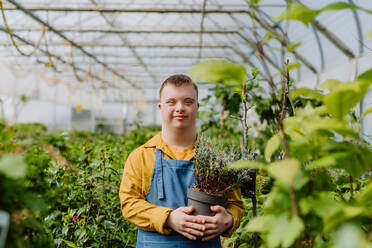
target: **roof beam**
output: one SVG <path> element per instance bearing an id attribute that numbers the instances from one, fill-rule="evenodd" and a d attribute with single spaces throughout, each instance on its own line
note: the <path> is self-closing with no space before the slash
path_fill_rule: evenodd
<path id="1" fill-rule="evenodd" d="M 133 33 L 138 34 L 142 33 L 149 34 L 147 33 L 162 34 L 198 34 L 202 31 L 198 30 L 134 30 L 110 29 L 112 30 L 104 29 L 87 29 L 65 28 L 60 28 L 59 31 L 64 32 L 83 32 L 90 33 L 94 32 L 105 33 Z M 256 42 L 248 37 L 244 35 L 238 30 L 203 30 L 203 34 L 236 34 L 244 40 L 252 49 L 256 49 Z M 314 73 L 318 73 L 317 72 L 316 68 L 308 61 L 303 57 L 294 51 L 293 50 L 292 54 Z M 271 58 L 264 54 L 265 59 L 275 68 L 280 71 L 282 70 Z M 12 28 L 15 31 L 42 31 L 42 28 L 35 28 L 31 30 L 23 28 L 17 29 Z"/>
<path id="2" fill-rule="evenodd" d="M 27 10 L 32 11 L 42 11 L 65 12 L 86 12 L 109 13 L 150 13 L 167 14 L 171 13 L 182 14 L 202 14 L 204 10 L 200 9 L 191 9 L 169 8 L 170 9 L 162 8 L 147 8 L 149 9 L 142 8 L 138 9 L 116 8 L 112 8 L 86 7 L 82 8 L 70 7 L 61 7 L 41 6 L 33 7 L 28 5 Z M 222 9 L 206 9 L 204 14 L 250 14 L 250 10 L 238 9 L 224 10 Z M 13 10 L 20 10 L 16 4 L 16 7 L 4 6 L 4 10 L 10 11 Z M 8 0 L 12 3 L 13 4 L 12 0 Z"/>
<path id="3" fill-rule="evenodd" d="M 129 80 L 119 73 L 111 68 L 106 64 L 98 59 L 90 53 L 86 51 L 83 47 L 80 46 L 76 43 L 68 38 L 63 34 L 59 31 L 57 30 L 46 22 L 42 20 L 37 16 L 33 13 L 26 9 L 21 5 L 15 1 L 13 0 L 8 0 L 8 2 L 10 2 L 27 15 L 31 17 L 33 19 L 46 27 L 51 31 L 64 40 L 68 42 L 73 46 L 85 54 L 96 62 L 100 64 L 109 71 L 113 73 L 115 75 L 122 79 L 135 88 L 138 89 L 138 87 Z"/>
<path id="4" fill-rule="evenodd" d="M 82 72 L 87 74 L 91 77 L 99 81 L 105 82 L 107 84 L 111 84 L 111 83 L 98 76 L 79 67 L 74 63 L 73 62 L 69 62 L 63 59 L 59 56 L 53 54 L 48 51 L 38 47 L 37 49 L 45 55 L 49 57 L 51 56 L 52 57 L 59 61 L 72 67 L 73 69 L 74 70 Z M 21 37 L 16 34 L 13 34 L 13 36 L 24 43 L 28 44 L 31 46 L 33 46 L 34 45 L 30 42 Z M 0 26 L 0 31 L 7 33 L 7 30 L 1 27 Z M 39 63 L 43 63 L 42 61 L 38 60 L 36 61 Z"/>
<path id="5" fill-rule="evenodd" d="M 138 44 L 130 43 L 129 46 L 141 48 L 153 48 L 151 47 L 160 48 L 198 48 L 199 46 L 200 45 L 192 44 L 142 44 Z M 119 44 L 96 43 L 94 42 L 77 42 L 80 46 L 89 47 L 126 47 L 125 45 Z M 206 44 L 208 45 L 203 45 L 203 49 L 204 48 L 228 49 L 232 46 L 224 45 L 217 45 L 209 44 L 211 45 Z M 55 46 L 64 46 L 69 45 L 65 42 L 54 42 L 52 43 L 48 43 L 48 47 Z M 13 44 L 8 42 L 6 43 L 0 43 L 0 46 L 13 46 Z M 25 44 L 19 43 L 18 46 L 27 45 L 29 44 Z"/>
<path id="6" fill-rule="evenodd" d="M 193 44 L 160 44 L 148 45 L 134 44 L 130 44 L 132 47 L 139 48 L 141 47 L 146 48 L 199 48 L 199 45 Z M 232 46 L 224 45 L 204 45 L 203 48 L 222 49 L 228 49 L 232 51 L 240 57 L 248 64 L 252 67 L 256 67 L 244 54 Z M 87 43 L 81 42 L 83 43 L 77 43 L 82 46 L 96 46 L 119 47 L 124 47 L 123 45 L 117 44 L 113 44 L 91 43 Z M 198 56 L 190 56 L 192 55 L 184 56 L 173 56 L 169 55 L 163 56 L 164 55 L 158 56 L 152 56 L 146 55 L 141 57 L 170 58 L 174 57 L 179 58 L 195 58 Z M 98 56 L 123 57 L 125 57 L 128 55 L 110 54 L 95 54 L 93 55 Z M 51 43 L 47 46 L 55 46 L 59 45 L 62 46 L 67 44 L 65 43 Z M 220 56 L 203 56 L 203 58 L 212 58 L 221 57 Z M 5 44 L 0 44 L 1 45 L 12 45 L 10 42 Z M 77 57 L 77 54 L 73 55 Z M 23 44 L 18 44 L 21 45 Z M 108 63 L 110 62 L 105 62 Z"/>

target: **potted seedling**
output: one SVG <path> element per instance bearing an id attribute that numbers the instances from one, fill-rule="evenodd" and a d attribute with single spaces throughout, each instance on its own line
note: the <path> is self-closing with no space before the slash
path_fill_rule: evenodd
<path id="1" fill-rule="evenodd" d="M 210 210 L 210 206 L 217 205 L 225 207 L 227 204 L 228 194 L 239 187 L 242 176 L 246 171 L 241 171 L 227 168 L 229 164 L 241 158 L 241 152 L 235 149 L 231 149 L 227 151 L 220 146 L 215 142 L 206 137 L 200 136 L 197 142 L 196 147 L 194 161 L 194 176 L 195 182 L 188 190 L 188 206 L 194 206 L 194 215 L 202 215 L 213 216 L 215 213 Z"/>

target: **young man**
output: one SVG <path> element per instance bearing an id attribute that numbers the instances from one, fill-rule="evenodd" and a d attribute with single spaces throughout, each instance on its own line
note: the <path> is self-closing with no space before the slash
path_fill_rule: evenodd
<path id="1" fill-rule="evenodd" d="M 165 80 L 160 89 L 160 102 L 158 106 L 162 116 L 162 131 L 146 143 L 132 152 L 126 162 L 119 193 L 122 213 L 128 220 L 138 227 L 137 247 L 211 247 L 215 248 L 221 247 L 219 235 L 230 236 L 239 225 L 244 209 L 239 189 L 229 196 L 227 208 L 212 205 L 211 210 L 216 213 L 214 217 L 189 215 L 194 211 L 192 206 L 187 207 L 187 188 L 193 183 L 192 160 L 195 152 L 194 145 L 197 137 L 196 126 L 196 117 L 199 106 L 198 99 L 198 88 L 187 75 L 174 75 Z"/>

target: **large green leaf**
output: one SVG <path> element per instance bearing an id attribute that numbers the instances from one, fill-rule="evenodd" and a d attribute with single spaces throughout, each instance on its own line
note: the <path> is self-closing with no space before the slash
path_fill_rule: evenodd
<path id="1" fill-rule="evenodd" d="M 304 229 L 304 225 L 302 221 L 299 217 L 295 216 L 289 219 L 287 214 L 283 214 L 275 218 L 277 219 L 275 221 L 271 226 L 267 236 L 267 243 L 269 247 L 290 247 L 300 235 Z"/>
<path id="2" fill-rule="evenodd" d="M 336 201 L 334 199 L 330 193 L 326 192 L 322 192 L 316 197 L 312 197 L 304 198 L 300 201 L 299 205 L 302 213 L 307 215 L 310 211 L 314 211 L 317 215 L 323 218 L 324 218 L 333 214 L 341 210 L 343 206 L 343 204 Z"/>
<path id="3" fill-rule="evenodd" d="M 372 82 L 372 80 L 360 79 L 356 80 L 358 81 L 354 81 L 359 85 L 360 95 L 360 101 L 362 100 L 366 93 L 367 93 L 370 86 Z"/>
<path id="4" fill-rule="evenodd" d="M 348 3 L 344 2 L 334 2 L 336 3 L 332 3 L 320 9 L 319 11 L 323 12 L 326 11 L 334 11 L 346 9 L 359 9 L 359 7 L 353 4 Z"/>
<path id="5" fill-rule="evenodd" d="M 323 105 L 323 106 L 316 107 L 314 110 L 314 114 L 315 113 L 319 115 L 322 115 L 327 113 L 327 109 L 326 106 Z"/>
<path id="6" fill-rule="evenodd" d="M 0 162 L 0 173 L 4 174 L 8 177 L 13 178 L 15 179 L 24 177 L 26 172 L 26 164 L 22 155 L 5 154 L 1 159 Z"/>
<path id="7" fill-rule="evenodd" d="M 372 206 L 372 184 L 369 184 L 366 188 L 362 189 L 358 197 L 357 196 L 357 201 L 362 204 L 366 206 L 368 206 L 366 205 Z"/>
<path id="8" fill-rule="evenodd" d="M 191 74 L 195 79 L 200 80 L 206 81 L 212 83 L 221 83 L 227 86 L 232 87 L 237 87 L 241 88 L 247 80 L 246 76 L 247 72 L 244 66 L 230 61 L 224 60 L 212 60 L 208 61 L 199 63 L 192 68 Z"/>
<path id="9" fill-rule="evenodd" d="M 328 110 L 330 114 L 331 114 L 336 118 L 342 120 L 346 114 L 348 114 L 351 109 L 360 101 L 360 91 L 358 86 L 354 83 L 343 83 L 336 88 L 324 98 L 324 103 Z"/>
<path id="10" fill-rule="evenodd" d="M 297 216 L 289 217 L 287 213 L 283 213 L 278 216 L 274 215 L 264 215 L 255 217 L 249 222 L 245 228 L 249 232 L 261 232 L 267 234 L 266 239 L 268 247 L 290 247 L 294 242 L 300 235 L 304 229 L 304 225 L 301 219 Z"/>
<path id="11" fill-rule="evenodd" d="M 300 164 L 298 160 L 294 159 L 286 159 L 288 160 L 284 160 L 277 162 L 271 163 L 268 168 L 268 171 L 271 176 L 277 180 L 290 184 L 292 183 L 294 178 L 300 169 Z"/>
<path id="12" fill-rule="evenodd" d="M 365 9 L 353 4 L 342 2 L 337 2 L 329 4 L 324 7 L 317 10 L 311 9 L 308 7 L 302 4 L 296 2 L 292 2 L 292 3 L 288 5 L 286 9 L 278 16 L 272 19 L 277 20 L 281 20 L 290 19 L 299 21 L 307 25 L 315 19 L 317 15 L 323 12 L 330 11 L 334 11 L 348 9 L 356 9 L 364 11 L 368 13 L 372 13 L 372 11 L 367 9 Z"/>
<path id="13" fill-rule="evenodd" d="M 306 169 L 310 169 L 308 170 L 321 168 L 328 167 L 332 167 L 336 165 L 336 160 L 333 155 L 329 155 L 313 161 L 306 165 Z"/>
<path id="14" fill-rule="evenodd" d="M 297 117 L 288 117 L 283 121 L 284 131 L 285 133 L 290 136 L 291 139 L 294 140 L 301 139 L 304 135 L 301 129 L 302 128 L 301 123 L 302 119 Z"/>
<path id="15" fill-rule="evenodd" d="M 372 81 L 372 69 L 368 69 L 370 70 L 365 71 L 356 78 L 359 80 L 361 80 Z"/>
<path id="16" fill-rule="evenodd" d="M 266 170 L 267 168 L 267 166 L 263 163 L 258 162 L 250 160 L 239 160 L 229 165 L 229 168 L 236 169 L 253 168 L 257 169 L 261 169 Z"/>
<path id="17" fill-rule="evenodd" d="M 279 147 L 281 143 L 281 140 L 283 136 L 282 132 L 278 132 L 269 139 L 265 148 L 265 159 L 268 161 L 270 161 L 271 157 L 274 153 Z"/>
<path id="18" fill-rule="evenodd" d="M 345 143 L 343 148 L 341 148 L 344 152 L 339 152 L 334 155 L 339 154 L 338 157 L 335 157 L 337 160 L 335 167 L 343 169 L 350 174 L 353 178 L 358 178 L 367 171 L 372 168 L 372 155 L 371 151 L 367 148 L 362 147 L 358 144 L 349 143 Z"/>
<path id="19" fill-rule="evenodd" d="M 293 183 L 295 189 L 298 190 L 299 190 L 309 181 L 309 177 L 301 170 L 299 170 L 299 171 L 294 178 Z"/>
<path id="20" fill-rule="evenodd" d="M 334 79 L 329 79 L 325 81 L 318 86 L 318 88 L 325 89 L 327 89 L 331 91 L 335 88 L 339 86 L 339 85 L 343 83 L 342 82 L 338 80 Z"/>
<path id="21" fill-rule="evenodd" d="M 316 99 L 322 101 L 324 97 L 324 95 L 323 95 L 316 90 L 314 90 L 306 88 L 299 88 L 290 92 L 290 97 L 292 100 L 299 96 L 305 97 L 308 98 Z"/>
<path id="22" fill-rule="evenodd" d="M 249 222 L 245 228 L 248 232 L 264 232 L 268 230 L 269 230 L 270 224 L 275 217 L 270 215 L 263 215 L 261 216 L 257 216 L 255 217 L 250 221 Z"/>
<path id="23" fill-rule="evenodd" d="M 273 18 L 273 20 L 277 20 L 276 21 L 289 19 L 296 20 L 300 21 L 307 25 L 317 16 L 318 12 L 303 5 L 296 2 L 292 2 L 294 3 L 289 4 L 285 10 L 278 16 Z"/>
<path id="24" fill-rule="evenodd" d="M 310 133 L 320 130 L 323 130 L 334 131 L 346 137 L 358 137 L 359 134 L 355 131 L 347 126 L 344 122 L 335 119 L 327 118 L 322 118 L 312 122 L 304 123 L 304 129 L 305 129 Z"/>
<path id="25" fill-rule="evenodd" d="M 369 108 L 364 112 L 362 117 L 364 117 L 369 114 L 372 113 L 372 107 Z"/>
<path id="26" fill-rule="evenodd" d="M 372 82 L 372 72 L 368 71 L 359 76 L 359 79 L 353 82 L 338 83 L 333 82 L 329 84 L 332 88 L 330 93 L 324 97 L 324 102 L 327 108 L 328 112 L 338 119 L 342 119 L 354 106 L 362 100 L 364 96 L 367 92 Z"/>

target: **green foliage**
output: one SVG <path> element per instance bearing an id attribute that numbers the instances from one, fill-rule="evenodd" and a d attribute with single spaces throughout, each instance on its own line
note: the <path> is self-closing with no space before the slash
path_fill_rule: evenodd
<path id="1" fill-rule="evenodd" d="M 266 161 L 270 161 L 271 158 L 274 153 L 279 147 L 280 146 L 283 134 L 280 132 L 278 132 L 278 133 L 274 135 L 269 139 L 265 148 L 264 154 Z"/>
<path id="2" fill-rule="evenodd" d="M 229 166 L 235 169 L 244 169 L 253 168 L 258 169 L 260 173 L 257 178 L 258 194 L 258 217 L 253 218 L 249 212 L 245 215 L 236 235 L 226 241 L 226 244 L 235 247 L 253 247 L 252 232 L 259 232 L 261 247 L 350 247 L 366 247 L 372 244 L 370 234 L 372 229 L 371 180 L 367 173 L 372 170 L 372 151 L 369 144 L 359 135 L 360 123 L 354 109 L 365 95 L 372 81 L 372 70 L 364 73 L 353 82 L 343 82 L 331 79 L 321 84 L 318 89 L 296 89 L 290 84 L 290 97 L 286 106 L 279 106 L 288 110 L 283 122 L 283 129 L 279 129 L 278 119 L 272 108 L 275 103 L 266 95 L 257 95 L 254 91 L 260 87 L 254 85 L 254 79 L 248 81 L 252 91 L 248 91 L 246 95 L 242 94 L 243 87 L 237 91 L 241 97 L 239 105 L 243 102 L 255 107 L 255 111 L 260 114 L 262 123 L 268 124 L 265 129 L 261 129 L 262 136 L 250 138 L 261 145 L 255 146 L 259 154 L 258 162 L 244 159 L 234 162 Z M 322 11 L 345 8 L 351 6 L 336 3 L 325 7 Z M 313 11 L 302 6 L 302 10 L 295 14 L 300 16 L 304 13 Z M 253 206 L 245 201 L 249 210 Z M 274 93 L 280 99 L 280 91 Z M 270 165 L 263 162 L 274 160 Z M 284 154 L 283 148 L 287 149 L 288 154 Z M 309 16 L 309 23 L 315 16 Z M 266 110 L 267 116 L 263 116 Z"/>
<path id="3" fill-rule="evenodd" d="M 368 13 L 372 13 L 372 11 L 358 6 L 354 4 L 343 2 L 335 2 L 327 5 L 317 10 L 312 9 L 300 3 L 296 2 L 291 2 L 283 12 L 278 16 L 273 19 L 278 21 L 283 20 L 287 20 L 285 19 L 295 20 L 299 21 L 303 23 L 307 26 L 316 18 L 316 16 L 323 12 L 330 11 L 337 11 L 347 9 L 354 9 L 364 11 Z"/>
<path id="4" fill-rule="evenodd" d="M 246 75 L 247 73 L 245 67 L 239 64 L 230 61 L 224 60 L 212 60 L 210 61 L 202 62 L 193 67 L 191 73 L 195 79 L 202 80 L 211 83 L 220 83 L 230 87 L 240 87 L 247 81 Z"/>
<path id="5" fill-rule="evenodd" d="M 324 103 L 328 110 L 335 118 L 342 120 L 346 114 L 350 112 L 353 107 L 362 100 L 371 82 L 370 81 L 358 80 L 359 81 L 352 82 L 342 83 L 337 86 L 332 90 L 330 94 L 326 95 L 324 99 Z"/>
<path id="6" fill-rule="evenodd" d="M 271 176 L 277 180 L 288 184 L 292 184 L 294 179 L 298 172 L 300 168 L 300 166 L 299 162 L 295 159 L 289 159 L 285 160 L 282 160 L 278 162 L 271 163 L 268 168 L 268 171 Z"/>
<path id="7" fill-rule="evenodd" d="M 307 25 L 317 16 L 318 12 L 311 9 L 302 4 L 296 2 L 292 2 L 294 3 L 289 4 L 287 8 L 278 16 L 273 19 L 276 21 L 289 19 L 296 20 L 303 22 L 306 26 Z"/>
<path id="8" fill-rule="evenodd" d="M 136 237 L 136 228 L 124 219 L 121 214 L 118 193 L 122 170 L 127 157 L 132 150 L 147 141 L 153 135 L 159 131 L 159 127 L 144 127 L 137 125 L 137 129 L 128 134 L 122 135 L 101 132 L 93 133 L 77 131 L 70 132 L 60 131 L 46 132 L 45 126 L 38 124 L 17 124 L 10 127 L 4 122 L 0 128 L 0 139 L 2 138 L 0 149 L 1 158 L 0 163 L 1 170 L 0 175 L 0 208 L 10 213 L 12 219 L 7 241 L 7 247 L 110 247 L 135 247 Z M 17 165 L 22 170 L 17 170 Z"/>
<path id="9" fill-rule="evenodd" d="M 20 155 L 10 155 L 6 154 L 1 158 L 0 163 L 0 173 L 2 173 L 6 176 L 10 178 L 15 178 L 13 179 L 21 178 L 25 176 L 26 168 L 26 164 L 25 164 L 22 156 Z"/>
<path id="10" fill-rule="evenodd" d="M 231 115 L 238 115 L 240 106 L 241 97 L 231 88 L 218 84 L 207 90 L 210 91 L 210 95 L 201 100 L 201 107 L 205 110 L 198 111 L 198 120 L 201 122 L 200 131 L 207 136 L 214 137 L 220 137 L 226 145 L 230 146 L 231 144 L 236 145 L 240 144 L 242 130 L 238 128 L 239 122 L 237 119 L 231 118 Z M 211 95 L 214 95 L 213 99 Z"/>
<path id="11" fill-rule="evenodd" d="M 372 107 L 368 108 L 363 114 L 362 117 L 364 117 L 369 114 L 372 113 Z"/>
<path id="12" fill-rule="evenodd" d="M 225 150 L 216 140 L 212 140 L 202 135 L 200 135 L 196 144 L 194 160 L 194 170 L 193 172 L 195 180 L 194 188 L 205 193 L 218 195 L 221 194 L 226 194 L 239 187 L 243 179 L 247 177 L 248 170 L 237 170 L 227 166 L 234 161 L 241 159 L 242 155 L 240 151 L 236 149 Z"/>
<path id="13" fill-rule="evenodd" d="M 355 125 L 349 115 L 353 108 L 363 97 L 371 82 L 359 80 L 345 83 L 330 80 L 321 85 L 329 92 L 321 92 L 314 90 L 297 90 L 290 96 L 294 100 L 303 95 L 321 100 L 323 106 L 315 108 L 308 104 L 303 108 L 296 109 L 295 116 L 284 119 L 284 131 L 288 138 L 290 159 L 283 160 L 258 167 L 266 171 L 277 181 L 267 199 L 263 210 L 264 214 L 251 220 L 247 226 L 247 231 L 251 232 L 255 231 L 260 232 L 264 244 L 268 247 L 289 247 L 297 244 L 296 247 L 311 247 L 316 244 L 321 246 L 341 245 L 343 238 L 342 234 L 348 230 L 350 234 L 350 243 L 346 242 L 357 247 L 364 247 L 372 242 L 366 238 L 366 234 L 372 230 L 372 213 L 370 197 L 372 192 L 370 179 L 363 181 L 360 177 L 372 168 L 372 150 L 361 139 L 360 135 L 350 126 Z M 267 142 L 265 157 L 267 161 L 279 147 L 282 138 L 277 133 Z M 243 168 L 251 168 L 252 164 L 245 164 L 243 160 L 238 167 Z M 294 207 L 298 205 L 299 215 L 295 215 Z M 295 193 L 296 199 L 292 198 Z M 278 224 L 282 229 L 277 228 Z M 319 239 L 319 235 L 324 238 Z"/>
<path id="14" fill-rule="evenodd" d="M 302 42 L 294 42 L 296 43 L 292 43 L 287 46 L 287 50 L 290 52 L 294 51 L 295 49 L 301 45 L 302 45 Z"/>

